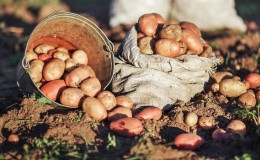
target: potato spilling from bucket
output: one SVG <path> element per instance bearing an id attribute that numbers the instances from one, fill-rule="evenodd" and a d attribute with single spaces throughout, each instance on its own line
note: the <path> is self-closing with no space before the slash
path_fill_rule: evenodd
<path id="1" fill-rule="evenodd" d="M 174 58 L 186 54 L 191 54 L 198 55 L 204 57 L 210 57 L 212 52 L 212 48 L 201 38 L 201 33 L 199 29 L 195 24 L 188 22 L 181 22 L 177 24 L 166 24 L 163 18 L 159 14 L 153 13 L 145 14 L 140 17 L 138 21 L 137 29 L 138 33 L 138 47 L 140 48 L 140 52 L 144 54 L 158 54 L 170 58 Z"/>

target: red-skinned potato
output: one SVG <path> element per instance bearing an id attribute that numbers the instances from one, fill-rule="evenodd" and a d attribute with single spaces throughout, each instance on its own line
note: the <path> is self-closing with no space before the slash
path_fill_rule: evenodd
<path id="1" fill-rule="evenodd" d="M 80 64 L 87 65 L 88 63 L 88 56 L 86 52 L 82 50 L 77 50 L 72 53 L 72 59 L 77 63 L 75 64 Z"/>
<path id="2" fill-rule="evenodd" d="M 29 71 L 30 75 L 31 78 L 34 83 L 40 82 L 42 78 L 42 75 L 44 64 L 45 63 L 39 60 L 32 60 L 30 63 L 30 67 Z"/>
<path id="3" fill-rule="evenodd" d="M 161 55 L 165 57 L 172 58 L 176 57 L 181 55 L 180 49 L 181 45 L 181 43 L 175 41 L 170 39 L 162 39 L 158 40 L 155 44 L 155 49 L 156 53 Z"/>
<path id="4" fill-rule="evenodd" d="M 100 92 L 101 88 L 101 84 L 99 80 L 95 77 L 91 78 L 89 78 L 84 80 L 80 85 L 80 89 L 83 91 L 86 96 L 93 97 L 95 96 Z"/>
<path id="5" fill-rule="evenodd" d="M 61 94 L 60 99 L 61 104 L 68 106 L 74 107 L 78 107 L 81 106 L 83 100 L 85 96 L 83 91 L 77 88 L 67 88 L 63 90 Z"/>
<path id="6" fill-rule="evenodd" d="M 255 88 L 260 86 L 260 74 L 254 73 L 250 73 L 250 74 L 246 76 L 245 81 L 249 83 L 250 87 L 251 88 Z"/>
<path id="7" fill-rule="evenodd" d="M 15 144 L 19 143 L 20 139 L 19 139 L 18 135 L 14 134 L 10 134 L 8 137 L 7 141 L 12 144 Z"/>
<path id="8" fill-rule="evenodd" d="M 50 50 L 55 48 L 54 47 L 46 44 L 42 44 L 38 45 L 37 47 L 35 47 L 34 51 L 38 54 L 46 53 Z"/>
<path id="9" fill-rule="evenodd" d="M 132 99 L 124 95 L 120 95 L 122 96 L 117 96 L 116 99 L 116 105 L 120 107 L 125 107 L 131 109 L 133 108 L 133 103 Z"/>
<path id="10" fill-rule="evenodd" d="M 180 134 L 175 138 L 174 142 L 176 147 L 179 149 L 194 150 L 198 148 L 202 145 L 204 144 L 204 139 L 198 135 L 190 133 L 181 133 L 183 134 Z"/>
<path id="11" fill-rule="evenodd" d="M 39 54 L 38 56 L 38 60 L 40 60 L 44 62 L 45 63 L 49 62 L 52 58 L 53 57 L 46 53 L 43 54 Z"/>
<path id="12" fill-rule="evenodd" d="M 227 142 L 230 138 L 229 134 L 228 133 L 227 134 L 225 130 L 218 128 L 217 129 L 213 131 L 211 135 L 213 140 L 221 142 Z"/>
<path id="13" fill-rule="evenodd" d="M 158 27 L 158 24 L 156 16 L 152 14 L 145 14 L 141 16 L 138 20 L 138 27 L 141 32 L 145 35 L 147 36 L 151 36 L 155 35 Z"/>
<path id="14" fill-rule="evenodd" d="M 202 53 L 203 49 L 203 44 L 201 38 L 196 36 L 192 36 L 188 37 L 185 41 L 184 39 L 184 43 L 187 45 L 187 49 L 190 50 L 190 54 L 197 54 L 197 55 L 201 53 Z"/>
<path id="15" fill-rule="evenodd" d="M 100 121 L 105 120 L 103 119 L 107 118 L 107 112 L 104 105 L 97 99 L 93 97 L 89 97 L 85 98 L 85 99 L 82 104 L 83 112 L 86 112 L 89 116 L 95 120 Z"/>
<path id="16" fill-rule="evenodd" d="M 164 28 L 163 27 L 165 23 L 165 20 L 164 19 L 160 14 L 156 13 L 152 13 L 156 18 L 158 25 L 158 29 Z"/>
<path id="17" fill-rule="evenodd" d="M 168 25 L 161 29 L 159 33 L 159 37 L 163 39 L 171 39 L 176 41 L 180 41 L 182 38 L 182 31 L 181 27 L 177 24 L 171 24 L 169 25 Z"/>
<path id="18" fill-rule="evenodd" d="M 212 117 L 208 117 L 202 116 L 204 117 L 200 117 L 198 121 L 198 125 L 204 130 L 210 130 L 214 128 L 215 126 L 215 119 Z"/>
<path id="19" fill-rule="evenodd" d="M 63 61 L 59 59 L 53 59 L 50 61 L 44 66 L 43 71 L 43 78 L 47 81 L 55 80 L 56 79 L 60 79 L 64 73 L 65 69 L 65 65 L 64 61 Z"/>
<path id="20" fill-rule="evenodd" d="M 141 119 L 149 119 L 158 120 L 160 119 L 162 115 L 162 112 L 159 108 L 151 106 L 149 107 L 147 107 L 145 108 L 136 115 L 135 116 L 136 118 Z"/>
<path id="21" fill-rule="evenodd" d="M 54 101 L 56 101 L 60 96 L 62 92 L 66 87 L 66 85 L 64 81 L 65 80 L 52 80 L 54 81 L 49 81 L 49 82 L 45 84 L 40 88 L 42 93 L 51 100 Z"/>
<path id="22" fill-rule="evenodd" d="M 53 54 L 53 58 L 57 58 L 62 60 L 63 61 L 64 61 L 70 58 L 70 57 L 69 53 L 67 53 L 60 51 L 58 51 Z"/>
<path id="23" fill-rule="evenodd" d="M 122 118 L 117 120 L 110 123 L 110 128 L 111 130 L 119 135 L 126 137 L 133 137 L 139 135 L 143 130 L 143 126 L 140 120 L 136 118 L 132 118 L 128 117 L 126 118 Z"/>
<path id="24" fill-rule="evenodd" d="M 226 130 L 227 132 L 236 133 L 240 134 L 244 136 L 246 133 L 246 126 L 242 121 L 238 120 L 233 120 L 227 125 Z"/>
<path id="25" fill-rule="evenodd" d="M 182 21 L 184 22 L 180 22 L 180 24 L 181 28 L 186 29 L 188 29 L 192 31 L 196 36 L 201 37 L 201 33 L 199 29 L 194 23 L 188 22 Z"/>
<path id="26" fill-rule="evenodd" d="M 29 62 L 35 59 L 38 59 L 38 55 L 33 51 L 27 51 L 26 54 L 26 61 Z"/>
<path id="27" fill-rule="evenodd" d="M 114 108 L 116 105 L 116 99 L 114 95 L 109 91 L 104 91 L 100 92 L 97 96 L 97 99 L 105 106 L 106 110 L 110 110 Z"/>
<path id="28" fill-rule="evenodd" d="M 152 37 L 146 36 L 138 40 L 138 47 L 140 48 L 140 52 L 146 54 L 154 54 L 154 49 L 155 41 Z"/>
<path id="29" fill-rule="evenodd" d="M 80 84 L 81 82 L 89 77 L 90 77 L 90 73 L 89 73 L 88 69 L 87 69 L 83 66 L 79 66 L 73 70 L 65 76 L 65 81 L 66 85 L 72 87 L 76 87 L 80 86 Z"/>
<path id="30" fill-rule="evenodd" d="M 118 107 L 114 109 L 108 113 L 108 117 L 107 117 L 109 121 L 113 121 L 123 118 L 128 117 L 132 117 L 132 111 L 128 108 L 122 107 Z"/>

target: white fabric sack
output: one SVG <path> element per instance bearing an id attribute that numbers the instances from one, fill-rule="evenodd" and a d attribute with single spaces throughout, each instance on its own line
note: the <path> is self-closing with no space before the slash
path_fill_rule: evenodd
<path id="1" fill-rule="evenodd" d="M 243 21 L 237 14 L 235 8 L 235 1 L 233 0 L 178 0 L 174 0 L 172 5 L 171 12 L 171 17 L 176 20 L 179 21 L 186 21 L 195 23 L 200 29 L 200 30 L 207 31 L 213 31 L 227 28 L 230 29 L 241 31 L 243 32 L 246 31 L 246 26 Z"/>
<path id="2" fill-rule="evenodd" d="M 137 45 L 137 33 L 134 26 L 127 34 L 116 55 L 115 67 L 114 71 L 115 71 L 114 77 L 112 83 L 112 92 L 120 94 L 124 94 L 130 97 L 133 101 L 136 108 L 143 106 L 155 106 L 161 109 L 167 109 L 173 105 L 177 100 L 181 100 L 187 102 L 196 94 L 202 91 L 204 87 L 204 83 L 209 80 L 209 75 L 215 72 L 216 66 L 218 62 L 213 53 L 211 58 L 200 57 L 196 55 L 185 55 L 175 58 L 168 58 L 158 55 L 148 55 L 140 53 L 140 51 Z"/>
<path id="3" fill-rule="evenodd" d="M 138 18 L 142 15 L 146 13 L 157 13 L 159 14 L 166 19 L 168 16 L 171 4 L 171 0 L 112 0 L 110 7 L 110 20 L 109 22 L 111 27 L 114 27 L 121 24 L 133 24 L 137 22 Z"/>

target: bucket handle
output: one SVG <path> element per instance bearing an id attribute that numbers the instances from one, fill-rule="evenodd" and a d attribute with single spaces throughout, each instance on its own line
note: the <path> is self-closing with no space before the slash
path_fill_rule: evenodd
<path id="1" fill-rule="evenodd" d="M 30 65 L 29 64 L 26 60 L 26 59 L 25 55 L 22 60 L 22 67 L 27 71 L 25 72 L 29 72 Z"/>

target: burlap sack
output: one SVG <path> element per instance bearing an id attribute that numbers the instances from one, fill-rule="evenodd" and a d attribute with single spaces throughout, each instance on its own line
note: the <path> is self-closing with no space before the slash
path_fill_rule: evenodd
<path id="1" fill-rule="evenodd" d="M 196 55 L 185 55 L 175 58 L 168 58 L 157 55 L 148 55 L 140 53 L 140 51 L 137 45 L 137 33 L 134 26 L 128 33 L 121 45 L 116 55 L 114 80 L 112 82 L 112 91 L 121 94 L 125 94 L 131 98 L 134 102 L 134 105 L 138 108 L 142 106 L 155 106 L 161 109 L 167 109 L 178 100 L 186 102 L 190 100 L 194 95 L 202 91 L 204 87 L 204 85 L 209 79 L 210 74 L 215 72 L 215 69 L 218 62 L 213 53 L 211 58 L 200 57 Z"/>

